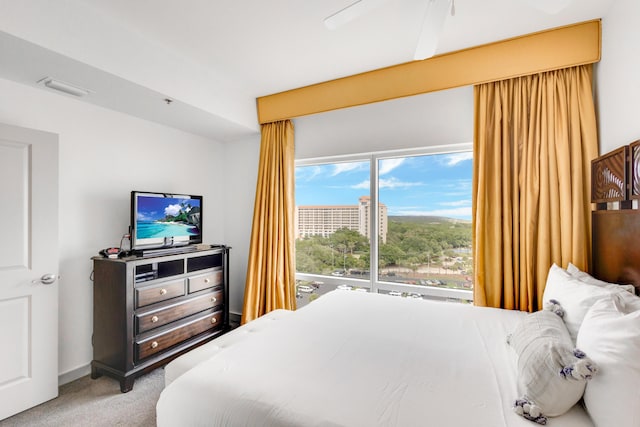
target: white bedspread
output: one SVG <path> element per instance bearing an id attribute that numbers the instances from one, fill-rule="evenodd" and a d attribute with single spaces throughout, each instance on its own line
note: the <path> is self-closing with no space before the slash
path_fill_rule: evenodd
<path id="1" fill-rule="evenodd" d="M 333 291 L 294 313 L 276 312 L 243 326 L 172 362 L 167 367 L 167 385 L 157 404 L 157 426 L 370 426 L 532 427 L 537 425 L 514 414 L 510 406 L 517 395 L 515 372 L 515 356 L 504 340 L 523 313 L 464 305 L 349 291 Z M 576 406 L 568 414 L 549 420 L 549 427 L 593 427 L 582 407 Z"/>

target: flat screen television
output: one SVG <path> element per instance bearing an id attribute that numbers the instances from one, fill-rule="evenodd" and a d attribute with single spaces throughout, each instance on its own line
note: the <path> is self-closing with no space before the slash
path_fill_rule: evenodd
<path id="1" fill-rule="evenodd" d="M 135 251 L 147 249 L 174 247 L 202 243 L 203 230 L 202 225 L 202 196 L 171 194 L 151 192 L 131 191 L 131 249 Z"/>

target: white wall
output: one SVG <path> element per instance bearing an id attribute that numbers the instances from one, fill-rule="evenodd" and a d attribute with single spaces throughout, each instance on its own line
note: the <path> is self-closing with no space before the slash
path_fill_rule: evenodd
<path id="1" fill-rule="evenodd" d="M 473 88 L 468 86 L 344 109 L 302 117 L 295 119 L 296 159 L 303 159 L 339 155 L 355 154 L 379 151 L 416 148 L 452 144 L 467 143 L 473 141 Z"/>
<path id="2" fill-rule="evenodd" d="M 241 141 L 225 144 L 225 181 L 229 187 L 224 199 L 225 213 L 225 236 L 228 244 L 232 246 L 230 253 L 230 312 L 241 315 L 243 302 L 253 213 L 260 145 L 260 135 L 256 137 Z"/>
<path id="3" fill-rule="evenodd" d="M 63 96 L 0 79 L 0 122 L 59 134 L 60 276 L 59 373 L 63 382 L 88 372 L 87 367 L 92 359 L 91 333 L 92 327 L 93 292 L 90 277 L 92 266 L 91 257 L 96 255 L 101 248 L 118 245 L 129 224 L 131 190 L 202 194 L 205 200 L 204 242 L 225 243 L 224 210 L 223 200 L 225 187 L 228 183 L 224 178 L 224 147 L 221 143 L 101 108 Z M 215 200 L 221 201 L 215 210 Z"/>
<path id="4" fill-rule="evenodd" d="M 617 0 L 602 21 L 602 58 L 596 69 L 596 80 L 597 104 L 600 145 L 600 153 L 604 154 L 614 149 L 640 139 L 640 27 L 636 24 L 640 16 L 640 3 L 636 0 Z"/>

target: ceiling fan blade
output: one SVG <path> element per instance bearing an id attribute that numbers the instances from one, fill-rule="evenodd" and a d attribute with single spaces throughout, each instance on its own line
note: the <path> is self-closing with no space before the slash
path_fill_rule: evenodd
<path id="1" fill-rule="evenodd" d="M 522 2 L 532 7 L 548 14 L 556 14 L 563 10 L 570 4 L 572 0 L 519 0 Z"/>
<path id="2" fill-rule="evenodd" d="M 335 13 L 324 19 L 324 23 L 327 28 L 333 30 L 361 16 L 378 7 L 389 0 L 358 0 Z"/>
<path id="3" fill-rule="evenodd" d="M 451 9 L 452 4 L 452 0 L 428 0 L 428 5 L 425 14 L 420 34 L 414 56 L 414 60 L 420 60 L 431 57 L 435 54 L 439 38 L 443 28 L 445 20 Z"/>

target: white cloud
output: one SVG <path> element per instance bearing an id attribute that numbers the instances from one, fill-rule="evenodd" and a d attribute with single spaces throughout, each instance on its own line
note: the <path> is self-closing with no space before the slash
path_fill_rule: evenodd
<path id="1" fill-rule="evenodd" d="M 323 167 L 317 166 L 313 166 L 297 167 L 296 170 L 296 181 L 310 181 L 323 172 Z"/>
<path id="2" fill-rule="evenodd" d="M 452 180 L 443 182 L 439 182 L 439 188 L 444 196 L 453 197 L 468 197 L 472 190 L 472 181 L 469 179 L 460 179 L 458 180 Z"/>
<path id="3" fill-rule="evenodd" d="M 390 189 L 399 188 L 406 188 L 424 185 L 423 183 L 419 182 L 407 182 L 401 181 L 394 177 L 387 179 L 379 179 L 378 185 L 380 189 L 385 188 L 392 188 Z M 350 187 L 350 188 L 355 189 L 370 189 L 370 180 L 366 180 L 361 182 Z"/>
<path id="4" fill-rule="evenodd" d="M 470 206 L 471 204 L 471 200 L 467 199 L 465 200 L 461 200 L 449 202 L 441 202 L 440 205 L 443 206 L 453 206 L 451 207 L 458 206 Z"/>
<path id="5" fill-rule="evenodd" d="M 453 153 L 449 155 L 445 156 L 444 161 L 447 166 L 453 166 L 457 165 L 457 164 L 467 160 L 473 160 L 473 152 L 461 152 L 457 153 Z"/>
<path id="6" fill-rule="evenodd" d="M 404 188 L 417 186 L 424 185 L 420 182 L 405 182 L 401 181 L 394 177 L 387 179 L 379 179 L 379 188 Z"/>
<path id="7" fill-rule="evenodd" d="M 180 212 L 181 208 L 182 207 L 178 204 L 174 204 L 176 205 L 170 205 L 166 207 L 164 211 L 165 213 L 165 215 L 170 215 L 174 216 L 178 214 Z"/>
<path id="8" fill-rule="evenodd" d="M 157 213 L 157 211 L 153 211 L 146 214 L 142 212 L 138 212 L 137 215 L 137 220 L 140 221 L 151 221 Z"/>
<path id="9" fill-rule="evenodd" d="M 359 162 L 347 162 L 345 163 L 338 163 L 333 166 L 333 171 L 331 172 L 331 176 L 335 176 L 345 172 L 361 169 L 369 163 Z"/>
<path id="10" fill-rule="evenodd" d="M 379 176 L 385 175 L 401 165 L 405 162 L 406 158 L 393 158 L 389 159 L 384 159 L 380 161 L 379 170 L 378 172 Z"/>
<path id="11" fill-rule="evenodd" d="M 364 189 L 369 190 L 370 188 L 370 182 L 368 179 L 357 184 L 350 186 L 350 188 L 355 189 Z"/>

